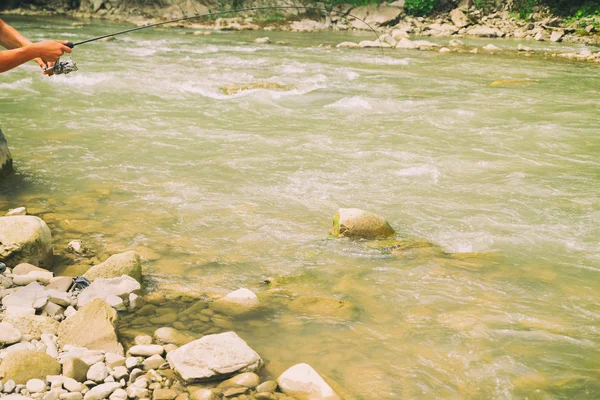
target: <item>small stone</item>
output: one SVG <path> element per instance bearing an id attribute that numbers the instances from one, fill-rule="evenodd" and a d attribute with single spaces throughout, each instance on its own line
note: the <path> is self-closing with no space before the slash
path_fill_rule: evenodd
<path id="1" fill-rule="evenodd" d="M 185 334 L 180 332 L 176 329 L 169 327 L 162 327 L 157 329 L 154 333 L 154 337 L 157 342 L 169 344 L 183 345 L 188 343 L 194 339 Z"/>
<path id="2" fill-rule="evenodd" d="M 66 308 L 64 314 L 66 318 L 67 318 L 77 313 L 76 309 L 72 306 L 70 306 Z"/>
<path id="3" fill-rule="evenodd" d="M 230 397 L 235 396 L 246 393 L 249 389 L 245 387 L 238 387 L 234 388 L 230 388 L 225 390 L 223 394 L 226 397 Z"/>
<path id="4" fill-rule="evenodd" d="M 83 397 L 82 393 L 78 392 L 73 392 L 71 393 L 65 393 L 60 395 L 60 400 L 81 400 L 84 398 Z"/>
<path id="5" fill-rule="evenodd" d="M 134 356 L 138 356 L 149 357 L 155 355 L 160 355 L 164 353 L 164 347 L 161 345 L 135 345 L 129 349 L 128 354 Z"/>
<path id="6" fill-rule="evenodd" d="M 120 388 L 120 384 L 115 382 L 113 383 L 104 383 L 94 387 L 88 392 L 84 395 L 84 400 L 100 400 L 105 399 L 111 395 L 114 391 Z"/>
<path id="7" fill-rule="evenodd" d="M 27 215 L 27 209 L 24 207 L 16 207 L 18 208 L 11 209 L 4 215 L 6 216 L 20 216 Z"/>
<path id="8" fill-rule="evenodd" d="M 71 286 L 73 282 L 73 277 L 61 276 L 59 277 L 55 277 L 51 279 L 49 285 L 48 283 L 47 289 L 52 289 L 61 292 L 67 292 Z"/>
<path id="9" fill-rule="evenodd" d="M 127 400 L 127 392 L 123 389 L 119 388 L 112 393 L 109 398 L 111 400 Z"/>
<path id="10" fill-rule="evenodd" d="M 56 319 L 62 319 L 64 316 L 65 309 L 62 307 L 54 303 L 50 302 L 48 302 L 45 307 L 44 305 L 43 311 L 50 317 Z"/>
<path id="11" fill-rule="evenodd" d="M 152 336 L 148 335 L 137 335 L 134 339 L 134 344 L 137 345 L 151 345 L 153 340 Z"/>
<path id="12" fill-rule="evenodd" d="M 256 387 L 256 391 L 259 392 L 274 392 L 277 390 L 278 386 L 276 382 L 272 380 L 270 380 L 262 383 Z"/>
<path id="13" fill-rule="evenodd" d="M 168 344 L 164 346 L 165 352 L 168 353 L 172 351 L 176 350 L 180 347 L 179 346 L 172 344 Z"/>
<path id="14" fill-rule="evenodd" d="M 16 388 L 16 383 L 11 379 L 7 380 L 9 381 L 4 382 L 3 392 L 8 394 L 13 392 Z"/>
<path id="15" fill-rule="evenodd" d="M 19 342 L 21 340 L 22 336 L 21 332 L 17 329 L 10 323 L 6 322 L 0 322 L 0 344 L 7 345 Z"/>
<path id="16" fill-rule="evenodd" d="M 255 39 L 255 43 L 260 44 L 266 44 L 270 43 L 270 38 L 268 37 L 261 37 L 263 38 L 259 38 Z"/>
<path id="17" fill-rule="evenodd" d="M 104 360 L 107 366 L 111 368 L 115 368 L 119 366 L 125 366 L 126 359 L 124 356 L 114 353 L 109 352 L 105 354 L 105 360 Z"/>
<path id="18" fill-rule="evenodd" d="M 119 367 L 115 367 L 112 372 L 112 376 L 117 380 L 123 379 L 129 375 L 129 373 L 128 369 L 124 366 L 117 366 Z"/>
<path id="19" fill-rule="evenodd" d="M 138 399 L 145 398 L 149 398 L 150 394 L 148 390 L 149 389 L 139 387 L 137 386 L 128 386 L 126 390 L 129 398 L 134 398 Z"/>
<path id="20" fill-rule="evenodd" d="M 27 381 L 26 385 L 27 391 L 28 389 L 30 393 L 40 393 L 44 392 L 46 388 L 46 384 L 43 380 L 39 379 L 31 379 Z"/>
<path id="21" fill-rule="evenodd" d="M 561 42 L 564 35 L 564 33 L 559 31 L 553 31 L 551 34 L 550 40 L 553 42 Z"/>
<path id="22" fill-rule="evenodd" d="M 499 51 L 502 49 L 492 44 L 489 44 L 485 46 L 481 49 L 488 51 Z"/>
<path id="23" fill-rule="evenodd" d="M 144 360 L 142 364 L 145 370 L 158 369 L 161 365 L 165 363 L 165 359 L 159 355 L 154 355 Z"/>
<path id="24" fill-rule="evenodd" d="M 192 391 L 190 394 L 190 400 L 218 400 L 219 396 L 215 393 L 212 391 L 208 389 L 197 389 L 199 390 Z"/>
<path id="25" fill-rule="evenodd" d="M 144 305 L 144 301 L 143 298 L 138 295 L 134 293 L 130 293 L 129 298 L 129 305 L 128 309 L 129 311 L 133 311 L 140 308 Z"/>
<path id="26" fill-rule="evenodd" d="M 89 367 L 86 363 L 79 358 L 75 357 L 71 357 L 63 360 L 62 368 L 64 376 L 71 378 L 79 382 L 85 382 L 86 378 Z"/>
<path id="27" fill-rule="evenodd" d="M 77 255 L 82 256 L 93 255 L 93 253 L 89 247 L 83 242 L 79 240 L 74 240 L 70 242 L 69 242 L 67 246 L 67 251 Z"/>
<path id="28" fill-rule="evenodd" d="M 177 397 L 177 392 L 174 390 L 166 388 L 158 388 L 154 390 L 152 399 L 155 400 L 171 400 Z"/>
<path id="29" fill-rule="evenodd" d="M 298 398 L 309 398 L 335 400 L 342 400 L 316 371 L 309 364 L 301 363 L 293 366 L 280 375 L 277 381 L 279 386 L 286 395 Z"/>
<path id="30" fill-rule="evenodd" d="M 249 388 L 253 388 L 257 387 L 260 383 L 260 378 L 257 374 L 250 372 L 242 373 L 235 376 L 222 382 L 217 386 L 220 388 L 224 388 L 239 387 L 241 386 Z"/>
<path id="31" fill-rule="evenodd" d="M 128 369 L 132 369 L 137 366 L 140 365 L 142 360 L 138 357 L 127 357 L 125 361 L 125 365 Z"/>
<path id="32" fill-rule="evenodd" d="M 67 390 L 70 392 L 80 392 L 84 389 L 84 385 L 77 381 L 77 380 L 67 377 L 64 380 L 64 381 L 62 386 Z"/>
<path id="33" fill-rule="evenodd" d="M 108 376 L 110 371 L 103 362 L 98 362 L 100 363 L 96 363 L 90 367 L 86 375 L 87 379 L 91 380 L 95 382 L 103 382 Z"/>
<path id="34" fill-rule="evenodd" d="M 144 376 L 140 376 L 134 380 L 134 386 L 142 388 L 148 388 L 148 381 L 146 377 Z M 133 374 L 132 375 L 133 377 Z"/>
<path id="35" fill-rule="evenodd" d="M 68 393 L 67 391 L 61 388 L 54 388 L 47 392 L 43 395 L 41 393 L 37 394 L 38 395 L 42 395 L 42 400 L 59 400 L 61 395 L 64 394 Z"/>
<path id="36" fill-rule="evenodd" d="M 108 295 L 105 300 L 107 303 L 118 311 L 124 311 L 128 308 L 125 305 L 124 301 L 121 297 L 114 295 Z"/>

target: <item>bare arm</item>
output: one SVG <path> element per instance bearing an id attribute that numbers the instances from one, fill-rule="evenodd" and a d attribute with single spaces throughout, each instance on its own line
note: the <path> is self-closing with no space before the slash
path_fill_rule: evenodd
<path id="1" fill-rule="evenodd" d="M 26 38 L 22 35 L 15 29 L 10 26 L 0 19 L 0 44 L 7 49 L 14 49 L 26 46 L 32 44 L 30 40 Z"/>

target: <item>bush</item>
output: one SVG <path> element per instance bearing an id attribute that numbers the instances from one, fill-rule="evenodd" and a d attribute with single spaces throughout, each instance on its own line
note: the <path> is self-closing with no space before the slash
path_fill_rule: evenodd
<path id="1" fill-rule="evenodd" d="M 406 0 L 404 7 L 407 13 L 408 14 L 416 16 L 424 16 L 430 14 L 433 10 L 437 4 L 437 0 Z"/>

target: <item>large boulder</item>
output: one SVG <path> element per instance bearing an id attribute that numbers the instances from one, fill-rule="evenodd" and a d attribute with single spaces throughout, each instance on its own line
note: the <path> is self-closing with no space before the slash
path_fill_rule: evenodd
<path id="1" fill-rule="evenodd" d="M 461 28 L 467 26 L 469 23 L 467 17 L 463 11 L 462 12 L 460 8 L 456 8 L 450 12 L 450 17 L 453 23 L 456 27 Z"/>
<path id="2" fill-rule="evenodd" d="M 211 308 L 219 313 L 234 316 L 241 316 L 252 312 L 261 306 L 258 297 L 253 292 L 246 288 L 242 288 L 235 291 L 231 292 L 222 298 L 217 300 L 211 304 Z"/>
<path id="3" fill-rule="evenodd" d="M 141 290 L 141 286 L 139 282 L 127 275 L 123 275 L 117 278 L 98 278 L 80 293 L 78 297 L 78 307 L 82 307 L 84 306 L 94 299 L 99 299 L 106 300 L 110 296 L 117 296 L 124 300 L 129 298 L 130 293 L 137 293 Z"/>
<path id="4" fill-rule="evenodd" d="M 23 262 L 27 262 L 47 269 L 52 266 L 52 239 L 50 230 L 44 221 L 37 217 L 33 216 L 10 216 L 6 217 L 0 217 L 0 262 L 4 263 L 11 268 Z"/>
<path id="5" fill-rule="evenodd" d="M 351 10 L 352 16 L 349 16 L 350 23 L 352 27 L 357 29 L 368 30 L 369 28 L 365 23 L 376 26 L 381 26 L 392 25 L 398 21 L 403 12 L 402 8 L 382 4 L 378 5 L 371 5 L 358 7 Z M 352 18 L 353 16 L 357 18 Z"/>
<path id="6" fill-rule="evenodd" d="M 282 391 L 287 395 L 299 400 L 341 400 L 341 398 L 323 379 L 309 364 L 301 363 L 291 367 L 280 375 L 277 381 Z"/>
<path id="7" fill-rule="evenodd" d="M 90 268 L 83 276 L 91 281 L 93 281 L 98 278 L 115 278 L 126 274 L 141 283 L 142 270 L 140 257 L 136 251 L 129 251 L 127 252 L 113 255 L 103 262 Z"/>
<path id="8" fill-rule="evenodd" d="M 2 381 L 12 380 L 19 384 L 24 384 L 31 379 L 40 379 L 45 380 L 47 375 L 59 375 L 61 372 L 61 366 L 55 359 L 44 352 L 33 350 L 17 350 L 6 353 L 0 365 L 0 374 Z"/>
<path id="9" fill-rule="evenodd" d="M 118 342 L 115 326 L 117 319 L 117 312 L 102 299 L 94 299 L 60 324 L 58 331 L 58 342 L 61 349 L 66 345 L 73 345 L 86 348 L 92 350 L 101 350 L 118 354 L 123 356 L 124 353 L 122 345 Z"/>
<path id="10" fill-rule="evenodd" d="M 49 334 L 56 335 L 60 323 L 53 318 L 39 315 L 12 315 L 4 318 L 3 322 L 10 323 L 23 334 L 29 335 L 34 339 L 39 340 L 42 334 Z"/>
<path id="11" fill-rule="evenodd" d="M 167 354 L 167 359 L 171 368 L 177 372 L 186 383 L 214 380 L 221 380 L 242 372 L 257 372 L 263 367 L 263 359 L 234 332 L 226 332 L 219 334 L 208 335 L 187 344 Z"/>
<path id="12" fill-rule="evenodd" d="M 469 35 L 481 37 L 487 37 L 491 38 L 500 37 L 504 36 L 504 32 L 497 28 L 484 25 L 477 25 L 467 30 L 466 34 Z"/>
<path id="13" fill-rule="evenodd" d="M 0 131 L 0 178 L 1 178 L 12 172 L 12 158 L 10 152 L 8 148 L 7 142 L 1 130 Z"/>
<path id="14" fill-rule="evenodd" d="M 341 208 L 334 217 L 331 235 L 334 237 L 345 237 L 370 239 L 383 238 L 393 236 L 395 233 L 385 218 L 379 215 L 359 209 L 353 208 Z"/>

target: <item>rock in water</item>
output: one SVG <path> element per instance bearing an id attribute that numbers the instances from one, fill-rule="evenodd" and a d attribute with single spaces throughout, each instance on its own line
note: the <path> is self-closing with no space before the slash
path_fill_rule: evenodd
<path id="1" fill-rule="evenodd" d="M 59 327 L 58 332 L 58 341 L 61 348 L 68 344 L 83 347 L 92 350 L 101 350 L 118 354 L 123 356 L 124 353 L 122 345 L 118 342 L 115 327 L 117 319 L 117 312 L 102 299 L 94 299 L 88 304 L 77 311 L 77 313 L 62 322 Z M 93 330 L 88 328 L 93 326 Z"/>
<path id="2" fill-rule="evenodd" d="M 387 221 L 382 216 L 359 209 L 354 208 L 342 209 L 338 210 L 337 214 L 334 216 L 331 234 L 334 237 L 345 237 L 370 239 L 383 238 L 393 236 L 395 233 Z"/>
<path id="3" fill-rule="evenodd" d="M 187 344 L 167 354 L 167 359 L 171 368 L 177 372 L 187 384 L 198 381 L 220 380 L 242 372 L 257 372 L 262 368 L 263 362 L 260 356 L 252 349 L 235 332 L 227 332 L 220 334 L 208 335 Z"/>
<path id="4" fill-rule="evenodd" d="M 285 394 L 300 400 L 341 400 L 341 397 L 334 392 L 334 391 L 310 365 L 303 363 L 293 366 L 280 375 L 277 381 L 280 387 Z"/>
<path id="5" fill-rule="evenodd" d="M 0 178 L 1 178 L 12 172 L 13 168 L 12 167 L 12 158 L 10 152 L 8 148 L 7 142 L 1 130 L 0 131 Z"/>
<path id="6" fill-rule="evenodd" d="M 246 288 L 242 288 L 235 291 L 231 292 L 222 298 L 217 300 L 210 305 L 212 309 L 222 314 L 236 316 L 247 314 L 257 309 L 260 305 L 259 299 L 257 297 L 253 292 Z"/>
<path id="7" fill-rule="evenodd" d="M 154 333 L 154 337 L 158 343 L 173 344 L 180 346 L 190 342 L 195 339 L 181 332 L 174 328 L 168 327 L 162 327 L 157 329 Z"/>
<path id="8" fill-rule="evenodd" d="M 98 278 L 88 287 L 81 292 L 78 298 L 78 307 L 84 306 L 94 299 L 98 298 L 104 300 L 113 295 L 124 299 L 129 297 L 130 294 L 138 291 L 142 288 L 138 281 L 126 275 L 123 275 L 117 278 Z"/>
<path id="9" fill-rule="evenodd" d="M 123 275 L 127 275 L 133 278 L 139 282 L 141 282 L 142 269 L 139 255 L 134 251 L 128 251 L 128 252 L 112 255 L 105 261 L 89 269 L 83 276 L 93 282 L 97 278 L 115 278 Z"/>
<path id="10" fill-rule="evenodd" d="M 11 268 L 23 262 L 28 262 L 47 269 L 51 267 L 53 251 L 52 246 L 52 239 L 50 230 L 44 221 L 37 217 L 33 216 L 11 216 L 7 217 L 0 217 L 0 261 L 4 263 Z"/>
<path id="11" fill-rule="evenodd" d="M 325 297 L 301 297 L 290 302 L 288 306 L 290 310 L 300 314 L 317 315 L 317 316 L 337 318 L 347 320 L 354 320 L 358 314 L 358 308 L 349 302 Z"/>
<path id="12" fill-rule="evenodd" d="M 59 375 L 61 372 L 61 366 L 56 360 L 44 352 L 33 350 L 16 350 L 7 353 L 0 365 L 0 373 L 4 382 L 11 379 L 18 384 L 25 384 L 31 379 L 40 379 L 45 380 L 47 375 Z"/>

